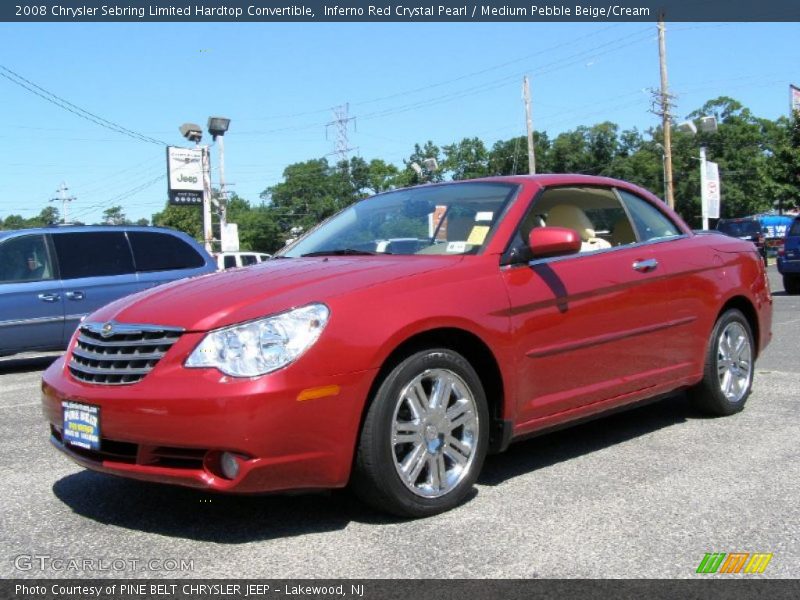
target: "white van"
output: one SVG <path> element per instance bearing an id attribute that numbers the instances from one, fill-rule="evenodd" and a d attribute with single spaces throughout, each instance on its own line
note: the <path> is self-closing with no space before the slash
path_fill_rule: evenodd
<path id="1" fill-rule="evenodd" d="M 216 259 L 219 270 L 248 266 L 259 263 L 271 258 L 271 254 L 243 251 L 235 252 L 223 252 L 216 255 Z"/>

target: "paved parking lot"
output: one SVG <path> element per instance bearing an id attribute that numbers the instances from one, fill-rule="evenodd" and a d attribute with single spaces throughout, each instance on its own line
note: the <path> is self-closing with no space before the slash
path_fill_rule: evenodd
<path id="1" fill-rule="evenodd" d="M 489 458 L 472 499 L 463 507 L 432 519 L 413 521 L 391 520 L 360 505 L 345 492 L 293 496 L 229 497 L 119 479 L 92 473 L 77 467 L 50 447 L 38 400 L 38 378 L 53 356 L 0 360 L 0 473 L 2 477 L 0 577 L 288 577 L 426 578 L 439 577 L 525 578 L 530 577 L 691 577 L 706 552 L 768 552 L 774 555 L 763 577 L 795 578 L 800 570 L 800 386 L 800 297 L 784 295 L 774 267 L 770 267 L 775 297 L 774 341 L 757 364 L 754 392 L 744 413 L 724 419 L 707 419 L 691 409 L 682 395 L 654 404 L 512 446 L 507 453 Z M 79 564 L 56 561 L 79 558 Z"/>

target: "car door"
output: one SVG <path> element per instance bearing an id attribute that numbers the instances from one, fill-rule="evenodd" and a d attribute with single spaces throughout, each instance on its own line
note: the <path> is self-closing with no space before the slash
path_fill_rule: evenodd
<path id="1" fill-rule="evenodd" d="M 64 324 L 64 300 L 61 286 L 56 273 L 46 236 L 42 234 L 31 234 L 11 237 L 0 241 L 0 354 L 10 354 L 24 351 L 60 348 L 62 343 Z"/>
<path id="2" fill-rule="evenodd" d="M 664 341 L 662 359 L 673 366 L 672 375 L 677 379 L 694 375 L 702 368 L 707 340 L 717 316 L 718 307 L 709 298 L 719 276 L 720 259 L 709 246 L 703 243 L 699 236 L 677 235 L 680 231 L 667 215 L 652 204 L 633 192 L 619 189 L 618 193 L 633 223 L 642 244 L 654 245 L 652 249 L 656 254 L 665 286 L 663 301 L 664 310 L 670 314 L 668 335 Z"/>
<path id="3" fill-rule="evenodd" d="M 626 397 L 670 380 L 675 365 L 665 364 L 664 357 L 673 318 L 663 304 L 665 266 L 659 260 L 658 244 L 640 242 L 633 224 L 615 191 L 609 188 L 572 188 L 545 191 L 531 209 L 536 225 L 570 226 L 552 219 L 566 204 L 594 216 L 593 227 L 585 226 L 580 232 L 584 247 L 579 254 L 534 260 L 530 263 L 507 268 L 503 272 L 511 304 L 511 326 L 520 363 L 517 409 L 518 430 L 534 420 L 556 415 L 566 418 L 594 403 L 624 402 Z"/>
<path id="4" fill-rule="evenodd" d="M 65 345 L 83 318 L 100 307 L 114 300 L 137 291 L 138 286 L 129 245 L 124 231 L 88 231 L 55 232 L 51 234 L 57 257 L 63 285 L 65 320 L 64 337 Z"/>

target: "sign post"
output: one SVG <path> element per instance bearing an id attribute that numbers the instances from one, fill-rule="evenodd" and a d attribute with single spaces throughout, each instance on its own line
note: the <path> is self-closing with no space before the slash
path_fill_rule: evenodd
<path id="1" fill-rule="evenodd" d="M 719 219 L 720 215 L 720 205 L 721 199 L 718 163 L 706 160 L 706 147 L 700 147 L 701 175 L 701 194 L 702 216 L 702 226 L 706 231 L 709 227 L 709 218 Z"/>

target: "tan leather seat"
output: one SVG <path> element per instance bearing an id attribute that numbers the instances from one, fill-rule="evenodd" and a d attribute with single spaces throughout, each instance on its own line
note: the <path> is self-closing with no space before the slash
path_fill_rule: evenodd
<path id="1" fill-rule="evenodd" d="M 562 204 L 554 206 L 548 213 L 547 218 L 547 226 L 565 227 L 577 231 L 582 241 L 581 253 L 600 249 L 610 248 L 611 244 L 605 240 L 596 236 L 594 226 L 583 210 L 576 206 L 569 204 Z"/>
<path id="2" fill-rule="evenodd" d="M 637 242 L 636 236 L 632 227 L 630 221 L 627 217 L 622 217 L 613 226 L 611 237 L 611 242 L 612 246 L 616 246 L 628 244 Z"/>

